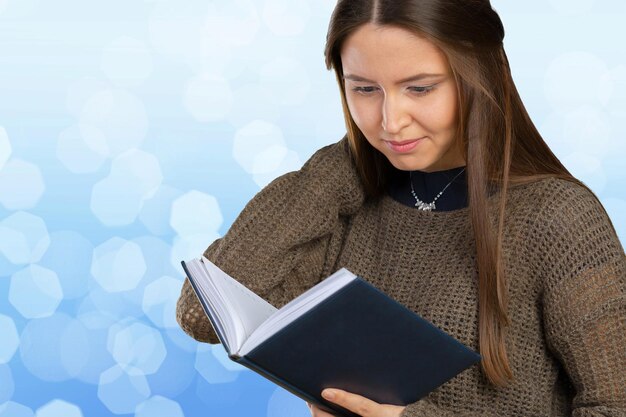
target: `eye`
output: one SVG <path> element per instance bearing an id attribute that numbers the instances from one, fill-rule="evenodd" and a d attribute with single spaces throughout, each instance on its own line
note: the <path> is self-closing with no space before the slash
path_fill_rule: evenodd
<path id="1" fill-rule="evenodd" d="M 352 91 L 359 93 L 359 94 L 368 95 L 374 91 L 375 87 L 355 87 L 351 89 L 354 90 Z"/>
<path id="2" fill-rule="evenodd" d="M 432 86 L 416 87 L 409 87 L 410 90 L 414 92 L 418 95 L 420 96 L 425 95 L 432 91 L 435 87 L 435 85 L 430 85 Z"/>
<path id="3" fill-rule="evenodd" d="M 410 91 L 414 93 L 419 96 L 425 95 L 431 92 L 435 88 L 435 84 L 430 86 L 418 86 L 408 87 Z M 364 95 L 370 95 L 378 88 L 374 87 L 353 87 L 351 91 Z"/>

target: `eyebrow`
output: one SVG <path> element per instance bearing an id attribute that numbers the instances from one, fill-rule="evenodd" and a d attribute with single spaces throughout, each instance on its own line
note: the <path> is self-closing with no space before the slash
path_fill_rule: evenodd
<path id="1" fill-rule="evenodd" d="M 419 81 L 426 78 L 431 78 L 444 76 L 445 74 L 421 73 L 398 81 L 397 84 L 400 84 L 415 81 Z M 342 78 L 356 81 L 374 83 L 374 81 L 365 78 L 357 75 L 351 74 L 346 74 Z"/>

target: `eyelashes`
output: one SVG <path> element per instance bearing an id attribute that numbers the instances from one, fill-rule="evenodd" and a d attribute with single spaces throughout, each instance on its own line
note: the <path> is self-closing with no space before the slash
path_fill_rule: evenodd
<path id="1" fill-rule="evenodd" d="M 421 86 L 409 87 L 409 90 L 413 92 L 416 96 L 423 96 L 429 93 L 435 89 L 435 84 L 430 86 Z M 371 95 L 379 88 L 375 87 L 352 87 L 352 91 L 365 96 Z"/>

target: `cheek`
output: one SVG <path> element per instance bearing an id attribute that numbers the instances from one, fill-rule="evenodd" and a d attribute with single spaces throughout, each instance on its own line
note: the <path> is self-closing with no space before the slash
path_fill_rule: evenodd
<path id="1" fill-rule="evenodd" d="M 456 89 L 451 87 L 447 91 L 446 97 L 442 101 L 441 106 L 440 104 L 441 124 L 445 126 L 450 129 L 454 129 L 456 127 L 457 119 L 457 94 Z"/>
<path id="2" fill-rule="evenodd" d="M 370 103 L 365 102 L 364 100 L 354 99 L 347 95 L 347 103 L 353 120 L 362 131 L 366 131 L 371 129 L 375 126 L 377 121 L 375 107 Z"/>
<path id="3" fill-rule="evenodd" d="M 456 102 L 455 97 L 451 97 L 448 95 L 441 95 L 427 106 L 422 113 L 423 117 L 421 119 L 433 133 L 444 133 L 456 129 Z"/>

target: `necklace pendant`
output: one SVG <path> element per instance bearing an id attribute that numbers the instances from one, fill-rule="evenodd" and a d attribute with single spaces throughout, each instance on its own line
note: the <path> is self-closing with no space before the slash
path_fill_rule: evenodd
<path id="1" fill-rule="evenodd" d="M 435 209 L 436 208 L 434 202 L 428 203 L 426 203 L 420 200 L 417 201 L 415 205 L 418 209 L 418 210 L 427 211 L 431 211 Z"/>
<path id="2" fill-rule="evenodd" d="M 410 184 L 411 188 L 411 192 L 416 201 L 415 206 L 418 210 L 425 211 L 431 211 L 436 209 L 435 204 L 436 201 L 454 181 L 458 177 L 466 170 L 463 168 L 439 193 L 431 203 L 426 203 L 420 200 L 415 193 L 412 180 L 411 171 L 409 171 Z"/>

